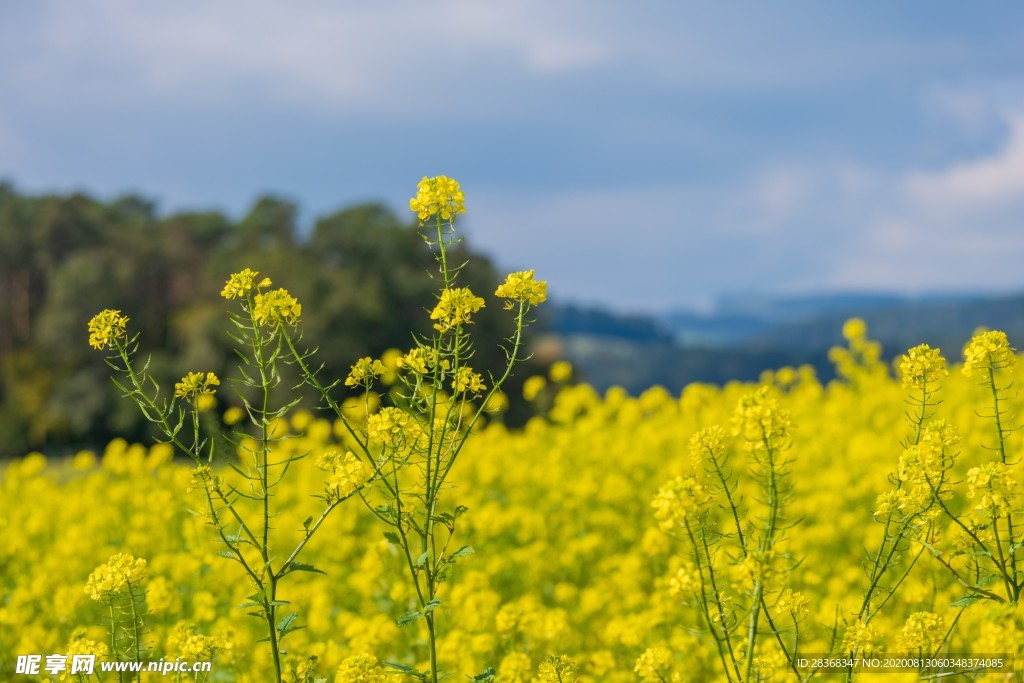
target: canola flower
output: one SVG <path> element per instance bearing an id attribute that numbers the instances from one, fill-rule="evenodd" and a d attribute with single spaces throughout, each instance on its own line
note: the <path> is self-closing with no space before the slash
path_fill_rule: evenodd
<path id="1" fill-rule="evenodd" d="M 256 279 L 259 273 L 246 268 L 241 271 L 230 275 L 220 295 L 227 299 L 244 298 L 257 291 L 271 286 L 272 282 L 269 278 L 264 278 L 257 284 Z"/>
<path id="2" fill-rule="evenodd" d="M 85 587 L 85 592 L 94 600 L 99 601 L 108 599 L 113 596 L 123 594 L 145 581 L 146 577 L 146 559 L 134 558 L 131 554 L 119 553 L 110 558 L 109 561 L 96 568 L 89 577 Z"/>
<path id="3" fill-rule="evenodd" d="M 113 348 L 115 341 L 126 338 L 126 326 L 129 319 L 118 310 L 106 309 L 93 317 L 88 324 L 90 346 L 98 350 L 102 350 L 106 348 Z"/>
<path id="4" fill-rule="evenodd" d="M 465 213 L 464 200 L 464 195 L 458 182 L 445 176 L 438 176 L 431 178 L 425 177 L 419 182 L 416 196 L 410 200 L 410 210 L 416 213 L 420 222 L 424 222 L 434 217 L 446 222 L 452 221 L 457 214 Z"/>
<path id="5" fill-rule="evenodd" d="M 963 349 L 964 362 L 962 370 L 965 375 L 970 376 L 979 370 L 1003 369 L 1016 364 L 1015 348 L 1011 347 L 1005 333 L 1001 331 L 987 331 L 975 335 Z"/>
<path id="6" fill-rule="evenodd" d="M 474 295 L 469 288 L 456 288 L 443 290 L 435 307 L 429 317 L 437 322 L 433 325 L 436 330 L 443 333 L 464 325 L 470 324 L 472 315 L 476 313 L 484 307 L 485 303 L 483 299 Z"/>
<path id="7" fill-rule="evenodd" d="M 215 387 L 220 385 L 220 379 L 212 372 L 190 372 L 175 384 L 174 395 L 179 398 L 192 399 L 204 396 L 212 396 L 216 391 Z"/>
<path id="8" fill-rule="evenodd" d="M 547 301 L 547 282 L 535 280 L 534 270 L 510 273 L 506 278 L 505 282 L 496 289 L 495 295 L 500 298 L 507 299 L 506 308 L 511 309 L 515 302 L 526 303 L 535 306 Z"/>
<path id="9" fill-rule="evenodd" d="M 293 326 L 297 324 L 301 315 L 301 305 L 295 298 L 290 295 L 286 289 L 281 288 L 273 291 L 257 294 L 255 298 L 253 310 L 254 318 L 259 325 L 273 326 L 279 323 Z"/>

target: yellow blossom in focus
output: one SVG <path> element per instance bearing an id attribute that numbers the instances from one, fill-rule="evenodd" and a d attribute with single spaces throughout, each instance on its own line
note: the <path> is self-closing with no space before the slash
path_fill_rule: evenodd
<path id="1" fill-rule="evenodd" d="M 486 390 L 486 386 L 481 375 L 473 371 L 468 366 L 459 368 L 452 381 L 452 389 L 457 394 L 467 392 L 474 394 L 478 394 Z"/>
<path id="2" fill-rule="evenodd" d="M 255 289 L 261 289 L 271 285 L 271 279 L 265 278 L 257 284 L 255 280 L 258 273 L 248 268 L 244 268 L 241 272 L 231 274 L 224 287 L 221 294 L 225 299 L 232 299 L 246 296 Z"/>
<path id="3" fill-rule="evenodd" d="M 977 370 L 1001 369 L 1010 367 L 1016 363 L 1015 349 L 1010 346 L 1006 333 L 999 331 L 987 331 L 978 333 L 968 342 L 963 351 L 964 363 L 962 371 L 965 375 L 970 376 Z"/>
<path id="4" fill-rule="evenodd" d="M 115 340 L 126 338 L 126 325 L 129 319 L 121 314 L 119 310 L 106 309 L 93 317 L 88 324 L 89 338 L 89 345 L 96 349 L 113 348 Z"/>
<path id="5" fill-rule="evenodd" d="M 363 357 L 351 366 L 350 372 L 345 381 L 345 385 L 351 387 L 363 386 L 368 387 L 373 384 L 374 380 L 384 374 L 386 369 L 383 363 L 370 357 Z"/>
<path id="6" fill-rule="evenodd" d="M 301 304 L 285 290 L 281 288 L 273 291 L 257 294 L 254 302 L 253 315 L 256 322 L 261 325 L 268 326 L 273 326 L 279 323 L 290 325 L 296 325 L 301 315 Z"/>
<path id="7" fill-rule="evenodd" d="M 179 398 L 190 399 L 205 395 L 211 395 L 215 393 L 215 387 L 220 385 L 220 379 L 212 372 L 190 372 L 175 384 L 175 390 L 174 395 Z"/>
<path id="8" fill-rule="evenodd" d="M 442 221 L 450 222 L 457 214 L 465 213 L 464 202 L 464 194 L 461 190 L 458 182 L 445 176 L 437 176 L 432 178 L 424 177 L 419 181 L 417 196 L 410 200 L 410 210 L 417 213 L 419 221 L 423 222 L 434 216 L 438 216 Z"/>
<path id="9" fill-rule="evenodd" d="M 495 292 L 496 297 L 510 300 L 506 303 L 506 308 L 512 308 L 514 302 L 527 303 L 531 305 L 538 305 L 547 300 L 547 281 L 535 281 L 534 270 L 509 273 L 507 276 L 505 282 L 498 287 Z"/>
<path id="10" fill-rule="evenodd" d="M 331 500 L 343 499 L 351 495 L 372 476 L 373 472 L 371 468 L 349 451 L 342 457 L 337 451 L 329 451 L 319 457 L 316 464 L 321 469 L 327 471 L 330 475 L 326 483 L 328 494 Z"/>
<path id="11" fill-rule="evenodd" d="M 537 681 L 540 683 L 576 683 L 579 679 L 573 677 L 573 674 L 575 666 L 571 659 L 564 655 L 548 657 L 539 667 Z"/>
<path id="12" fill-rule="evenodd" d="M 93 600 L 100 601 L 125 592 L 142 583 L 146 577 L 146 559 L 137 559 L 126 553 L 120 553 L 111 557 L 108 562 L 97 567 L 90 575 L 85 587 L 85 591 Z"/>
<path id="13" fill-rule="evenodd" d="M 471 322 L 471 316 L 484 307 L 485 303 L 483 299 L 474 295 L 469 288 L 444 289 L 437 304 L 431 313 L 430 318 L 437 321 L 434 326 L 439 332 L 445 332 L 454 328 Z"/>
<path id="14" fill-rule="evenodd" d="M 379 666 L 376 657 L 370 654 L 357 654 L 343 660 L 337 670 L 334 683 L 384 683 L 393 678 Z"/>
<path id="15" fill-rule="evenodd" d="M 915 387 L 920 388 L 937 382 L 948 375 L 946 360 L 941 354 L 939 349 L 934 349 L 925 343 L 910 349 L 900 359 L 898 367 L 900 376 L 904 387 Z"/>

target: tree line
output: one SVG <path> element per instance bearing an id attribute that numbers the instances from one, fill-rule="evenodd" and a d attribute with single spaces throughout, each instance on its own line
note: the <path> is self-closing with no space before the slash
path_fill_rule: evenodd
<path id="1" fill-rule="evenodd" d="M 87 321 L 102 308 L 119 309 L 130 318 L 130 330 L 140 333 L 141 350 L 151 358 L 150 373 L 166 388 L 190 370 L 212 370 L 225 379 L 233 376 L 234 360 L 226 314 L 227 302 L 218 295 L 228 275 L 248 266 L 289 290 L 303 304 L 303 331 L 308 345 L 317 346 L 326 377 L 344 377 L 351 363 L 363 356 L 378 356 L 389 348 L 409 349 L 414 333 L 427 333 L 436 289 L 434 256 L 411 221 L 378 204 L 355 205 L 317 219 L 307 236 L 298 229 L 296 204 L 277 196 L 261 196 L 239 221 L 218 212 L 184 212 L 161 216 L 154 203 L 134 194 L 105 202 L 82 194 L 30 196 L 0 182 L 0 457 L 13 457 L 34 449 L 63 454 L 82 447 L 98 447 L 114 436 L 148 439 L 146 424 L 117 395 L 101 355 L 87 346 Z M 484 369 L 501 365 L 499 343 L 512 329 L 500 306 L 490 305 L 474 319 L 480 338 L 476 365 Z M 462 243 L 453 255 L 466 264 L 460 280 L 480 295 L 489 296 L 501 280 L 491 262 Z M 515 392 L 532 370 L 525 367 L 510 390 Z M 220 392 L 222 402 L 232 401 L 231 390 Z"/>

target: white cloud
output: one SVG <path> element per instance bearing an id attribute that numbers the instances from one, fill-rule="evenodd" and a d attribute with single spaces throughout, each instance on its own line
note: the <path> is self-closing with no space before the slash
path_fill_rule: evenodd
<path id="1" fill-rule="evenodd" d="M 958 163 L 944 169 L 912 174 L 906 181 L 905 186 L 908 197 L 926 211 L 941 211 L 1019 202 L 1024 198 L 1024 111 L 1007 115 L 1008 136 L 997 152 L 989 156 Z"/>

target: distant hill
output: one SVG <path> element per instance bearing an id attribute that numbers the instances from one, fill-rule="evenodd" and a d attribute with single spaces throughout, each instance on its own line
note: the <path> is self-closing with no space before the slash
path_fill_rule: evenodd
<path id="1" fill-rule="evenodd" d="M 896 294 L 848 294 L 779 298 L 753 296 L 724 298 L 711 313 L 678 311 L 659 317 L 634 315 L 622 316 L 606 311 L 565 306 L 552 310 L 549 325 L 552 336 L 547 341 L 577 365 L 583 377 L 600 389 L 619 384 L 636 393 L 656 383 L 676 392 L 690 382 L 724 383 L 730 380 L 756 380 L 764 369 L 810 364 L 825 381 L 835 376 L 826 355 L 831 346 L 844 343 L 841 334 L 842 322 L 855 315 L 867 321 L 870 337 L 882 343 L 887 360 L 918 344 L 927 343 L 940 348 L 951 361 L 959 360 L 961 347 L 978 327 L 1003 329 L 1013 341 L 1024 344 L 1024 294 L 993 296 L 947 294 L 913 297 Z"/>

